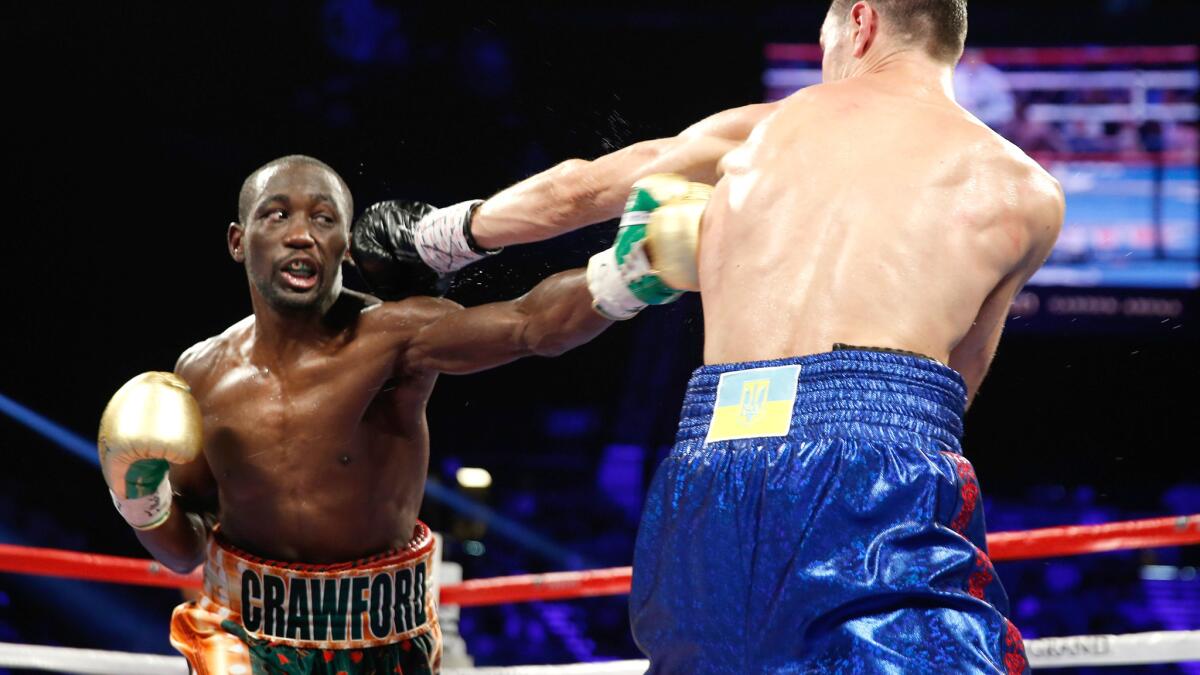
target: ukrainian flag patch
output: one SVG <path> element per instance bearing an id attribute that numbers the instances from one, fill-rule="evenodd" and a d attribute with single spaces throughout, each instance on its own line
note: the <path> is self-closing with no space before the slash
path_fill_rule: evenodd
<path id="1" fill-rule="evenodd" d="M 723 373 L 719 380 L 713 414 L 705 443 L 729 440 L 760 437 L 784 436 L 789 433 L 792 419 L 792 411 L 796 396 L 801 365 L 789 365 L 742 370 Z"/>

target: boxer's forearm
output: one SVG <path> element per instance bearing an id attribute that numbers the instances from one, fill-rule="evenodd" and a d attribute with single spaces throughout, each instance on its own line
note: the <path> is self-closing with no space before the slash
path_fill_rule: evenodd
<path id="1" fill-rule="evenodd" d="M 566 161 L 506 189 L 489 198 L 475 211 L 470 230 L 479 246 L 490 249 L 548 239 L 582 227 L 619 216 L 630 186 L 636 178 L 627 179 L 658 150 L 659 140 L 634 145 L 593 161 L 575 159 Z"/>
<path id="2" fill-rule="evenodd" d="M 591 161 L 570 160 L 508 188 L 487 200 L 476 210 L 471 226 L 472 234 L 479 245 L 488 249 L 547 239 L 585 226 L 619 217 L 634 183 L 645 176 L 656 173 L 677 173 L 697 182 L 714 183 L 718 176 L 718 163 L 735 142 L 706 136 L 691 135 L 640 142 Z"/>
<path id="3" fill-rule="evenodd" d="M 419 370 L 458 374 L 480 371 L 532 355 L 555 356 L 590 340 L 613 323 L 593 310 L 584 270 L 578 269 L 556 274 L 544 280 L 527 294 L 515 300 L 487 304 L 448 312 L 422 329 L 410 344 L 402 361 L 408 367 Z"/>
<path id="4" fill-rule="evenodd" d="M 181 574 L 188 573 L 204 560 L 207 537 L 207 528 L 199 515 L 189 513 L 176 506 L 162 525 L 150 530 L 135 530 L 136 536 L 149 553 L 157 560 L 170 569 Z"/>
<path id="5" fill-rule="evenodd" d="M 520 310 L 526 317 L 524 328 L 524 343 L 529 352 L 545 356 L 556 356 L 590 341 L 614 322 L 593 310 L 593 299 L 588 287 L 585 269 L 576 269 L 560 273 L 546 279 L 519 300 Z"/>
<path id="6" fill-rule="evenodd" d="M 492 248 L 547 239 L 581 227 L 620 216 L 633 183 L 648 175 L 658 173 L 677 173 L 692 181 L 713 184 L 720 178 L 721 162 L 726 154 L 746 140 L 756 125 L 776 109 L 777 103 L 749 105 L 719 112 L 693 125 L 677 136 L 636 143 L 591 161 L 569 160 L 504 190 L 485 202 L 476 212 L 471 229 L 476 242 L 482 247 Z"/>

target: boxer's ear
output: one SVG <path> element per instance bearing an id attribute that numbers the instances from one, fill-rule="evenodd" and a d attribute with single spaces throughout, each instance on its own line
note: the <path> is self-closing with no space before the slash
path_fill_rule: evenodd
<path id="1" fill-rule="evenodd" d="M 234 260 L 239 263 L 244 263 L 245 259 L 245 255 L 243 247 L 243 240 L 244 229 L 242 225 L 236 222 L 231 222 L 228 227 L 227 232 L 227 242 L 229 253 Z"/>
<path id="2" fill-rule="evenodd" d="M 852 31 L 853 49 L 852 53 L 855 58 L 862 58 L 875 40 L 879 27 L 879 15 L 869 3 L 859 1 L 853 6 L 850 13 L 850 18 Z"/>

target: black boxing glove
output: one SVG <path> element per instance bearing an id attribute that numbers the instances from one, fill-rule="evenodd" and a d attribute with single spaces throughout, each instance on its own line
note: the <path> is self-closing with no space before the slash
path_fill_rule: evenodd
<path id="1" fill-rule="evenodd" d="M 500 251 L 481 249 L 470 235 L 471 216 L 482 200 L 474 200 L 439 209 L 420 202 L 393 200 L 372 204 L 354 223 L 351 232 L 351 254 L 360 273 L 373 293 L 384 300 L 396 300 L 415 295 L 443 295 L 448 289 L 456 271 L 475 261 Z"/>

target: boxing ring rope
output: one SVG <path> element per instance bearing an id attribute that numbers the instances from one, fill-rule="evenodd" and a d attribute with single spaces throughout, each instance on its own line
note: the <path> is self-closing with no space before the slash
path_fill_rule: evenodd
<path id="1" fill-rule="evenodd" d="M 1016 560 L 1075 555 L 1120 550 L 1200 544 L 1200 514 L 1184 516 L 1125 521 L 1094 525 L 1078 525 L 989 534 L 988 539 L 989 557 L 994 561 Z M 201 588 L 203 578 L 199 569 L 187 575 L 176 574 L 152 560 L 0 544 L 0 571 L 126 584 L 180 588 Z M 471 606 L 624 594 L 629 592 L 631 577 L 630 566 L 593 570 L 520 575 L 473 580 L 442 586 L 440 600 L 445 604 Z"/>
<path id="2" fill-rule="evenodd" d="M 988 536 L 989 555 L 993 561 L 1030 559 L 1124 550 L 1200 544 L 1200 514 L 1183 516 L 995 533 Z M 1058 667 L 1182 662 L 1200 659 L 1200 631 L 1165 631 L 1120 635 L 1086 635 L 1025 640 L 1027 654 L 1031 667 Z M 440 589 L 440 602 L 447 605 L 472 606 L 625 594 L 630 591 L 631 567 L 509 576 L 445 584 Z M 152 560 L 0 544 L 0 571 L 97 581 L 176 588 L 200 588 L 202 578 L 199 570 L 180 576 Z M 0 665 L 49 671 L 94 674 L 187 673 L 187 666 L 181 657 L 5 643 L 0 643 Z M 499 668 L 443 669 L 444 675 L 536 675 L 542 673 L 570 673 L 576 675 L 642 673 L 648 663 L 636 660 L 585 664 Z"/>
<path id="3" fill-rule="evenodd" d="M 1175 663 L 1200 659 L 1200 631 L 1174 631 L 1120 635 L 1090 635 L 1025 640 L 1025 646 L 1031 668 L 1075 667 Z M 65 673 L 81 673 L 93 675 L 187 675 L 188 669 L 184 658 L 155 655 L 9 643 L 0 643 L 0 666 Z M 640 675 L 646 671 L 649 663 L 643 659 L 558 665 L 463 668 L 443 668 L 442 675 Z"/>

